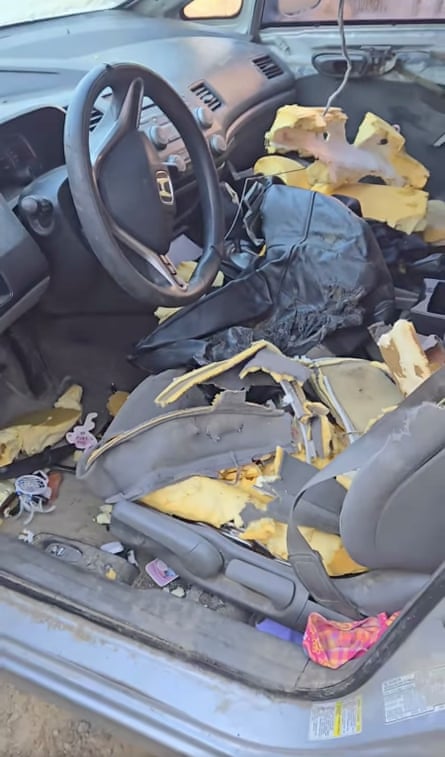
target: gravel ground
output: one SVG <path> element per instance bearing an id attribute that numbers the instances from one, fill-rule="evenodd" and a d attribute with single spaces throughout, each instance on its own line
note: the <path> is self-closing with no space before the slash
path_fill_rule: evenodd
<path id="1" fill-rule="evenodd" d="M 10 684 L 2 681 L 0 692 L 0 757 L 155 757 L 143 748 L 119 741 L 115 736 L 94 726 L 87 720 L 74 718 L 69 712 L 48 704 L 37 698 L 23 693 Z"/>

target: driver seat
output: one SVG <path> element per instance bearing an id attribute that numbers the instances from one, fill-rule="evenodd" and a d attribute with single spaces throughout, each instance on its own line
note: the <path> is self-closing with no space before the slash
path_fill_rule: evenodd
<path id="1" fill-rule="evenodd" d="M 279 518 L 288 523 L 288 562 L 272 558 L 205 524 L 187 522 L 123 499 L 114 506 L 111 527 L 113 534 L 128 546 L 145 549 L 164 560 L 184 579 L 247 609 L 297 629 L 304 629 L 309 612 L 316 611 L 332 619 L 358 619 L 381 612 L 393 613 L 399 610 L 419 592 L 445 559 L 445 509 L 443 505 L 443 485 L 445 481 L 445 409 L 440 406 L 445 390 L 445 372 L 444 368 L 420 387 L 395 410 L 384 417 L 321 471 L 286 456 L 277 497 Z M 328 576 L 318 553 L 314 552 L 298 530 L 300 524 L 338 533 L 351 557 L 370 570 L 359 575 L 332 579 Z M 334 476 L 356 470 L 350 489 L 341 497 Z"/>

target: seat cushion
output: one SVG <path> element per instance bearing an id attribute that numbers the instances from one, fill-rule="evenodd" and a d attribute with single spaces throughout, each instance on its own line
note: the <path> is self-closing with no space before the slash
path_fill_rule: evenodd
<path id="1" fill-rule="evenodd" d="M 352 577 L 333 579 L 344 596 L 348 599 L 366 616 L 372 616 L 382 612 L 391 614 L 400 610 L 422 590 L 430 579 L 428 574 L 390 570 L 386 571 L 375 570 Z"/>

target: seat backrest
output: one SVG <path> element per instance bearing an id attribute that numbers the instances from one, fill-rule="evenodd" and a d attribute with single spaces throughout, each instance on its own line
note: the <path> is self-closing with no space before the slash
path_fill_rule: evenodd
<path id="1" fill-rule="evenodd" d="M 445 559 L 445 409 L 437 405 L 424 404 L 409 413 L 404 427 L 391 433 L 381 448 L 356 475 L 344 501 L 340 517 L 340 531 L 345 547 L 354 559 L 371 569 L 397 569 L 432 573 Z"/>

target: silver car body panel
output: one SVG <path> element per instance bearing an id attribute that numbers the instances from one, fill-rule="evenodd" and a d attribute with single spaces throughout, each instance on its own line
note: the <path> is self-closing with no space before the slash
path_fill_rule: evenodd
<path id="1" fill-rule="evenodd" d="M 0 588 L 0 658 L 3 671 L 44 696 L 66 703 L 122 729 L 156 750 L 156 755 L 199 757 L 293 757 L 324 754 L 374 756 L 402 754 L 406 757 L 443 756 L 443 734 L 445 730 L 445 652 L 444 639 L 445 599 L 434 609 L 366 685 L 342 702 L 314 703 L 266 694 L 168 654 L 151 648 L 68 613 L 5 588 Z M 344 720 L 335 726 L 329 720 L 339 714 Z M 339 736 L 331 734 L 336 727 Z"/>

